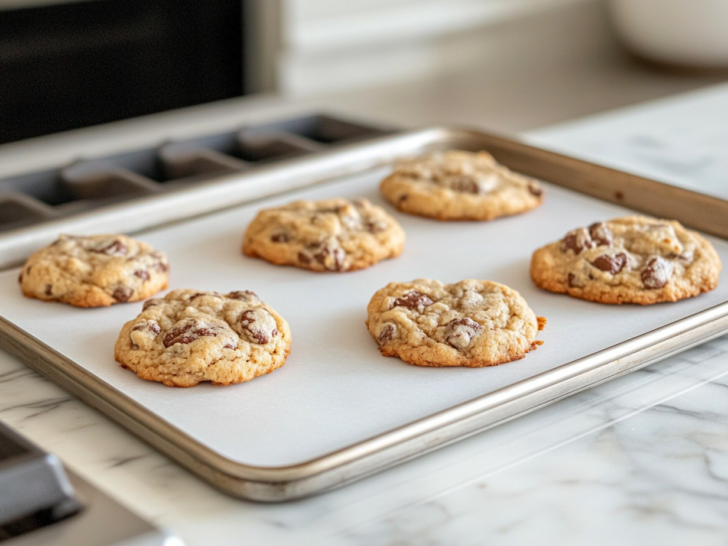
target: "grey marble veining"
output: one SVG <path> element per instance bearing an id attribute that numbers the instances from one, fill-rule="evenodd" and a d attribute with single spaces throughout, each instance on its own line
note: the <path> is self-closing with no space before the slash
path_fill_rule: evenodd
<path id="1" fill-rule="evenodd" d="M 588 117 L 578 121 L 529 133 L 525 138 L 532 143 L 588 160 L 725 199 L 728 198 L 728 86 L 723 84 L 706 89 L 612 112 Z"/>
<path id="2" fill-rule="evenodd" d="M 728 338 L 723 338 L 578 396 L 507 426 L 532 430 L 528 433 L 505 443 L 489 432 L 481 435 L 480 474 L 462 484 L 378 520 L 347 530 L 341 538 L 352 544 L 483 544 L 493 539 L 499 544 L 725 544 L 728 521 L 728 438 L 725 434 L 725 423 L 728 416 Z"/>
<path id="3" fill-rule="evenodd" d="M 0 351 L 0 418 L 58 456 L 72 469 L 158 524 L 171 527 L 191 545 L 275 544 L 404 545 L 552 544 L 557 545 L 728 544 L 728 337 L 723 337 L 484 433 L 330 493 L 301 501 L 278 505 L 262 505 L 232 499 L 218 493 L 7 354 Z M 541 144 L 646 175 L 719 193 L 728 178 L 728 86 L 534 133 L 530 138 Z"/>

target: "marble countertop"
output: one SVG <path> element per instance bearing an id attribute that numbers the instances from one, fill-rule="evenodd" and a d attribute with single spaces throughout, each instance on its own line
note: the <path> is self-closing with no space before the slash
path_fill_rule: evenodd
<path id="1" fill-rule="evenodd" d="M 142 515 L 174 531 L 190 545 L 276 544 L 395 545 L 555 544 L 560 545 L 699 544 L 703 546 L 728 544 L 728 337 L 722 337 L 484 433 L 324 495 L 285 504 L 262 505 L 223 496 L 6 353 L 0 351 L 0 419 L 62 458 L 65 464 Z M 728 198 L 728 86 L 722 85 L 526 134 L 527 139 L 547 147 Z"/>

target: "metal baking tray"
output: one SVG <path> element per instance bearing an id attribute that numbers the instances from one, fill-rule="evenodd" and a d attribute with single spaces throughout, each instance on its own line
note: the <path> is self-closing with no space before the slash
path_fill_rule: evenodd
<path id="1" fill-rule="evenodd" d="M 528 265 L 532 251 L 576 226 L 629 213 L 630 208 L 675 219 L 702 231 L 728 239 L 728 202 L 534 148 L 515 141 L 466 130 L 435 128 L 379 138 L 287 162 L 261 172 L 239 173 L 207 189 L 197 188 L 136 205 L 136 215 L 162 213 L 170 207 L 180 208 L 189 216 L 216 209 L 211 213 L 140 233 L 139 237 L 168 253 L 172 266 L 170 286 L 220 290 L 253 289 L 289 321 L 293 334 L 292 354 L 283 369 L 248 383 L 224 388 L 201 385 L 191 389 L 175 389 L 142 380 L 113 362 L 113 345 L 122 324 L 139 313 L 140 303 L 88 310 L 22 298 L 17 287 L 17 268 L 0 274 L 0 345 L 215 486 L 235 496 L 262 501 L 284 501 L 325 491 L 423 454 L 659 360 L 728 331 L 728 281 L 723 274 L 718 290 L 682 302 L 641 307 L 600 305 L 538 290 L 529 280 Z M 373 292 L 393 280 L 408 280 L 428 276 L 450 282 L 466 278 L 488 278 L 517 288 L 537 313 L 550 321 L 539 337 L 545 344 L 522 360 L 490 369 L 433 369 L 410 366 L 397 359 L 380 356 L 364 325 L 366 305 Z M 408 234 L 404 255 L 359 272 L 324 275 L 244 257 L 240 251 L 243 230 L 259 209 L 296 199 L 363 196 L 390 209 Z M 529 213 L 491 222 L 439 222 L 398 213 L 381 200 L 377 186 L 394 158 L 445 148 L 486 149 L 511 168 L 547 181 L 545 205 Z M 94 221 L 87 229 L 127 231 L 124 225 Z M 723 260 L 728 260 L 728 241 L 711 238 Z M 72 219 L 47 237 L 82 227 Z M 119 207 L 115 221 L 130 212 Z M 245 204 L 221 211 L 233 202 Z"/>

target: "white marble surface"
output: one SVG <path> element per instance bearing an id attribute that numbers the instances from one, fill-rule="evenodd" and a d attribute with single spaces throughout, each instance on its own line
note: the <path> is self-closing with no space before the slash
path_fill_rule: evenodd
<path id="1" fill-rule="evenodd" d="M 557 545 L 728 544 L 728 337 L 723 337 L 612 382 L 590 390 L 498 428 L 325 495 L 281 505 L 262 505 L 235 500 L 221 495 L 5 353 L 0 352 L 0 418 L 64 460 L 67 465 L 144 516 L 173 529 L 191 545 L 275 544 L 398 545 L 552 544 Z M 539 143 L 643 174 L 720 193 L 728 188 L 728 85 L 531 134 Z M 650 143 L 640 152 L 639 142 Z"/>

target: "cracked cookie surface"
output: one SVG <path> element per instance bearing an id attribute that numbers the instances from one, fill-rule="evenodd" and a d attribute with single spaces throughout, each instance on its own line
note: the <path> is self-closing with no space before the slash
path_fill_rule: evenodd
<path id="1" fill-rule="evenodd" d="M 208 380 L 215 385 L 228 385 L 249 381 L 283 366 L 290 351 L 291 333 L 286 321 L 252 291 L 235 291 L 224 295 L 216 292 L 180 289 L 171 292 L 161 299 L 153 299 L 146 302 L 140 315 L 123 326 L 115 346 L 115 359 L 125 368 L 132 370 L 142 379 L 161 382 L 168 386 L 191 387 Z"/>
<path id="2" fill-rule="evenodd" d="M 289 265 L 320 272 L 336 272 L 353 271 L 371 266 L 382 260 L 398 256 L 402 252 L 405 239 L 404 232 L 396 220 L 380 207 L 373 205 L 366 199 L 347 200 L 339 198 L 319 201 L 299 201 L 280 207 L 260 211 L 248 227 L 244 235 L 243 252 L 250 257 L 258 257 L 277 265 Z"/>
<path id="3" fill-rule="evenodd" d="M 403 212 L 443 220 L 492 220 L 499 217 L 525 212 L 539 206 L 543 200 L 543 187 L 537 180 L 515 173 L 499 163 L 487 152 L 447 151 L 419 158 L 404 160 L 395 165 L 392 173 L 381 182 L 380 188 L 385 198 Z"/>
<path id="4" fill-rule="evenodd" d="M 418 279 L 408 283 L 393 282 L 375 293 L 368 306 L 367 328 L 383 356 L 397 356 L 409 364 L 432 367 L 458 366 L 473 367 L 492 366 L 520 359 L 541 344 L 536 338 L 538 332 L 545 325 L 546 319 L 537 317 L 517 291 L 496 282 L 471 279 L 449 284 L 430 279 Z"/>
<path id="5" fill-rule="evenodd" d="M 709 241 L 696 232 L 687 230 L 677 221 L 661 220 L 640 216 L 629 216 L 572 230 L 561 240 L 540 248 L 534 253 L 531 263 L 531 276 L 536 285 L 544 289 L 595 302 L 615 304 L 632 303 L 645 305 L 662 302 L 673 302 L 716 289 L 722 265 L 719 256 Z"/>
<path id="6" fill-rule="evenodd" d="M 23 267 L 19 276 L 21 290 L 25 296 L 47 301 L 57 301 L 80 307 L 102 307 L 118 303 L 133 302 L 144 299 L 167 287 L 169 263 L 165 255 L 147 244 L 123 235 L 108 235 L 82 236 L 62 235 L 54 243 L 33 253 Z"/>

